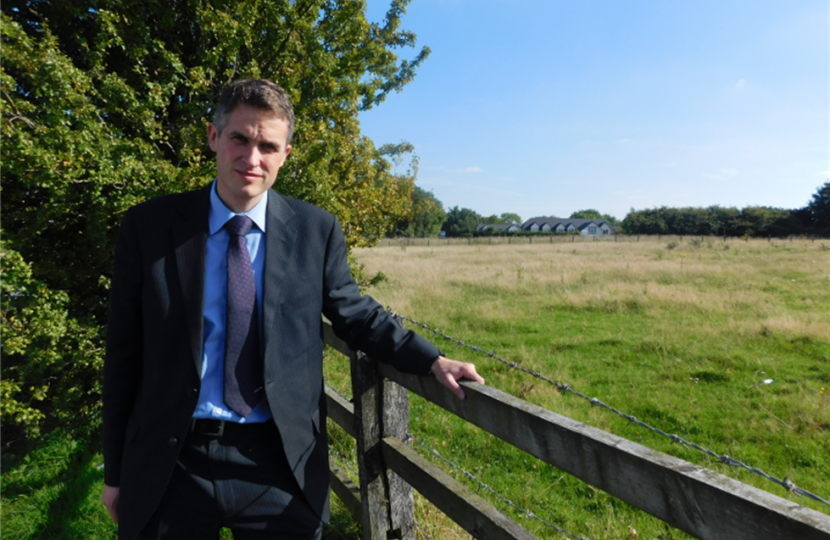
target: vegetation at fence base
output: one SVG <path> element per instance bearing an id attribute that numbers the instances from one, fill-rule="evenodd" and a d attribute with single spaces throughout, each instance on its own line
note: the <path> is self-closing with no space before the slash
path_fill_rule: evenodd
<path id="1" fill-rule="evenodd" d="M 633 415 L 651 425 L 740 460 L 828 499 L 830 476 L 830 312 L 830 252 L 818 241 L 796 241 L 686 239 L 670 251 L 665 241 L 644 238 L 638 243 L 589 242 L 576 244 L 486 245 L 365 249 L 355 254 L 370 272 L 381 267 L 389 279 L 371 292 L 385 305 L 552 378 Z M 419 438 L 521 506 L 573 532 L 591 538 L 629 538 L 629 526 L 643 538 L 686 538 L 684 534 L 460 421 L 413 396 L 412 431 Z M 449 357 L 475 361 L 489 384 L 558 413 L 703 466 L 824 513 L 830 512 L 822 503 L 795 496 L 758 475 L 728 466 L 631 423 L 605 410 L 482 355 L 418 330 L 438 343 Z M 460 474 L 447 468 L 448 472 L 542 537 L 557 538 L 550 530 L 510 509 Z"/>

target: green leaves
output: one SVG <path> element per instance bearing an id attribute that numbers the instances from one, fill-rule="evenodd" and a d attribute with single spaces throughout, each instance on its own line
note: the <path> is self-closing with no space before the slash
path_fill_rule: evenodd
<path id="1" fill-rule="evenodd" d="M 100 387 L 99 377 L 89 377 L 103 367 L 103 355 L 96 343 L 100 338 L 100 329 L 83 325 L 67 314 L 68 295 L 62 291 L 52 291 L 43 282 L 33 279 L 31 268 L 18 253 L 8 249 L 3 245 L 0 249 L 2 272 L 0 317 L 4 358 L 0 383 L 0 411 L 7 431 L 10 426 L 15 426 L 28 436 L 37 436 L 48 411 L 59 421 L 81 419 L 98 410 Z"/>
<path id="2" fill-rule="evenodd" d="M 815 233 L 826 236 L 830 236 L 830 180 L 819 187 L 806 209 L 809 214 L 811 224 L 811 228 Z"/>
<path id="3" fill-rule="evenodd" d="M 279 191 L 319 205 L 340 217 L 350 246 L 368 245 L 412 211 L 413 175 L 395 176 L 387 154 L 361 135 L 357 115 L 409 83 L 430 50 L 424 48 L 408 61 L 397 58 L 396 49 L 414 47 L 415 35 L 399 28 L 408 1 L 394 0 L 382 25 L 367 22 L 364 0 L 170 0 L 166 2 L 121 0 L 43 2 L 12 0 L 3 3 L 0 24 L 3 51 L 0 84 L 4 264 L 18 256 L 30 273 L 13 281 L 20 287 L 35 287 L 36 294 L 4 293 L 4 314 L 15 318 L 3 332 L 4 354 L 14 349 L 14 362 L 3 362 L 3 419 L 36 427 L 45 415 L 57 418 L 69 411 L 62 408 L 77 396 L 93 396 L 99 375 L 98 353 L 87 356 L 77 351 L 100 349 L 114 245 L 123 212 L 137 203 L 162 194 L 193 189 L 208 183 L 215 173 L 214 159 L 205 138 L 219 92 L 233 79 L 264 76 L 285 87 L 294 102 L 297 121 L 292 153 L 275 186 Z M 29 384 L 32 375 L 58 369 L 63 382 Z M 43 314 L 23 310 L 29 304 L 41 306 Z"/>

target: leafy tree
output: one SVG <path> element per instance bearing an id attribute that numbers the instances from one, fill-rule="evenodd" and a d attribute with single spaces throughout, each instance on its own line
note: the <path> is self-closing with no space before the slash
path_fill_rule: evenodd
<path id="1" fill-rule="evenodd" d="M 505 224 L 505 221 L 499 216 L 494 214 L 486 217 L 482 217 L 480 223 L 491 224 Z"/>
<path id="2" fill-rule="evenodd" d="M 44 283 L 33 278 L 30 264 L 25 263 L 20 255 L 3 245 L 0 249 L 3 279 L 0 283 L 2 302 L 0 317 L 4 358 L 0 383 L 0 413 L 5 424 L 20 426 L 26 435 L 37 436 L 47 409 L 59 420 L 66 421 L 78 416 L 83 417 L 95 410 L 100 391 L 101 378 L 95 375 L 104 365 L 98 341 L 99 333 L 97 328 L 84 325 L 68 315 L 68 296 L 65 292 L 50 290 Z"/>
<path id="3" fill-rule="evenodd" d="M 613 226 L 619 226 L 621 222 L 614 217 L 607 214 L 601 214 L 598 210 L 592 209 L 587 209 L 585 210 L 580 210 L 573 213 L 568 217 L 576 219 L 600 219 L 605 221 Z"/>
<path id="4" fill-rule="evenodd" d="M 592 209 L 587 209 L 585 210 L 580 210 L 572 213 L 569 217 L 575 219 L 603 219 L 601 214 L 598 210 Z"/>
<path id="5" fill-rule="evenodd" d="M 681 235 L 772 236 L 779 237 L 803 233 L 804 225 L 793 210 L 765 207 L 748 207 L 741 210 L 716 206 L 706 208 L 685 207 L 681 208 L 664 207 L 638 211 L 632 209 L 623 221 L 623 227 L 627 234 L 674 234 Z"/>
<path id="6" fill-rule="evenodd" d="M 413 211 L 413 218 L 403 220 L 397 224 L 391 234 L 398 236 L 430 237 L 438 235 L 446 218 L 442 203 L 431 193 L 415 185 L 412 195 Z"/>
<path id="7" fill-rule="evenodd" d="M 809 213 L 811 223 L 810 228 L 813 233 L 824 236 L 830 236 L 830 181 L 828 181 L 816 191 L 806 209 Z"/>
<path id="8" fill-rule="evenodd" d="M 503 223 L 513 225 L 522 225 L 522 219 L 518 214 L 509 212 L 505 212 L 499 216 Z"/>
<path id="9" fill-rule="evenodd" d="M 744 229 L 744 233 L 750 236 L 754 235 L 763 237 L 766 236 L 783 237 L 795 234 L 802 234 L 804 230 L 803 224 L 793 215 L 792 211 L 785 209 L 765 207 L 746 207 L 741 212 L 741 218 Z"/>
<path id="10" fill-rule="evenodd" d="M 415 46 L 415 34 L 399 28 L 409 0 L 393 0 L 383 23 L 368 23 L 363 0 L 302 0 L 278 3 L 271 0 L 60 0 L 9 0 L 2 3 L 2 43 L 0 152 L 2 156 L 3 318 L 20 322 L 3 328 L 3 430 L 17 422 L 35 428 L 42 417 L 13 415 L 5 406 L 8 399 L 52 415 L 48 408 L 67 387 L 56 382 L 69 378 L 94 404 L 95 388 L 87 382 L 97 380 L 112 253 L 118 225 L 125 209 L 152 196 L 204 186 L 216 171 L 204 133 L 220 90 L 235 78 L 262 77 L 279 82 L 293 99 L 297 120 L 292 153 L 275 186 L 279 191 L 317 204 L 340 217 L 350 247 L 369 243 L 411 212 L 413 177 L 394 174 L 386 155 L 360 134 L 357 113 L 377 105 L 409 83 L 430 50 L 424 46 L 412 61 L 398 60 L 396 49 Z M 26 339 L 26 328 L 53 328 L 49 343 L 62 353 L 62 362 L 36 360 L 34 351 L 44 338 L 32 339 L 35 345 L 12 347 L 7 344 Z M 77 364 L 66 338 L 90 340 L 89 361 Z M 35 402 L 26 397 L 35 374 L 48 384 Z M 6 273 L 13 263 L 21 279 L 6 281 Z M 26 364 L 49 366 L 43 373 L 18 367 Z M 41 301 L 55 309 L 26 310 Z"/>
<path id="11" fill-rule="evenodd" d="M 477 213 L 470 209 L 455 206 L 447 211 L 447 216 L 442 228 L 449 236 L 472 236 L 475 232 L 477 225 L 482 222 L 482 217 Z"/>
<path id="12" fill-rule="evenodd" d="M 667 234 L 668 230 L 668 226 L 663 218 L 663 213 L 667 208 L 663 207 L 658 209 L 651 209 L 636 211 L 632 208 L 628 215 L 627 214 L 622 223 L 623 230 L 628 234 Z"/>
<path id="13" fill-rule="evenodd" d="M 738 236 L 737 232 L 740 227 L 740 212 L 737 208 L 731 207 L 726 208 L 715 205 L 707 208 L 708 215 L 707 234 L 715 236 Z"/>

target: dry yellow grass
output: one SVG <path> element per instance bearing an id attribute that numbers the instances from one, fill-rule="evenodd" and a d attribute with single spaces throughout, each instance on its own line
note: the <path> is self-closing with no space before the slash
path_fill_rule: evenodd
<path id="1" fill-rule="evenodd" d="M 415 318 L 420 313 L 438 323 L 441 319 L 441 304 L 455 296 L 460 286 L 479 285 L 502 295 L 470 307 L 478 314 L 500 319 L 510 315 L 511 308 L 501 299 L 518 295 L 537 300 L 511 306 L 516 311 L 531 307 L 542 297 L 576 309 L 586 308 L 612 312 L 634 309 L 658 309 L 689 310 L 723 316 L 727 327 L 712 327 L 711 333 L 765 331 L 784 334 L 789 338 L 803 337 L 830 341 L 830 251 L 822 248 L 823 243 L 804 240 L 782 243 L 763 240 L 725 242 L 712 240 L 699 246 L 687 244 L 669 251 L 666 242 L 645 241 L 629 243 L 594 242 L 573 244 L 484 245 L 378 247 L 354 251 L 370 275 L 381 270 L 392 282 L 370 292 L 382 303 Z"/>

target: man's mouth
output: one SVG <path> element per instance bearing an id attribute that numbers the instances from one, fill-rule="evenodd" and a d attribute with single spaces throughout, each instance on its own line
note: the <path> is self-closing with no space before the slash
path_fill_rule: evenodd
<path id="1" fill-rule="evenodd" d="M 246 179 L 252 180 L 256 180 L 262 178 L 262 173 L 251 171 L 244 171 L 236 170 L 237 174 Z"/>

